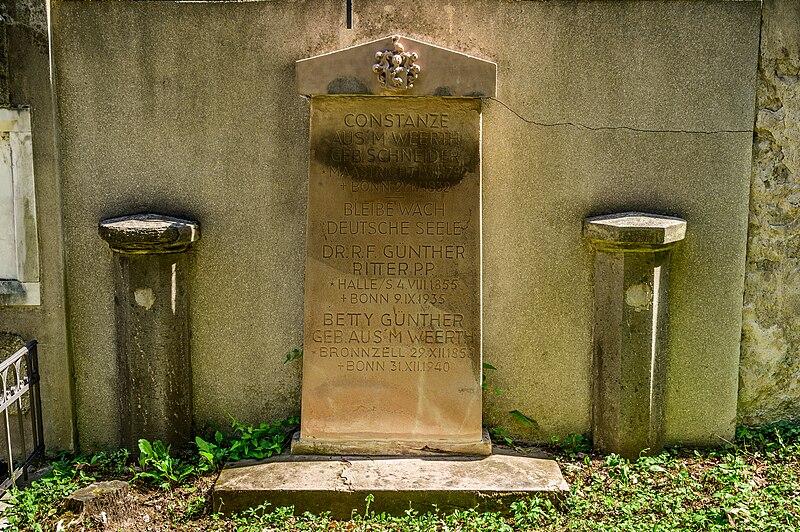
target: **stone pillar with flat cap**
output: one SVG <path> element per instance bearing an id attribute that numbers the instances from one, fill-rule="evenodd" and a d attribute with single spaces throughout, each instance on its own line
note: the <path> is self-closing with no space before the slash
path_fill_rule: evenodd
<path id="1" fill-rule="evenodd" d="M 595 300 L 592 433 L 595 447 L 604 452 L 612 452 L 633 460 L 641 454 L 656 454 L 663 450 L 664 395 L 666 362 L 667 294 L 671 249 L 685 237 L 686 221 L 679 218 L 636 212 L 629 212 L 586 218 L 582 232 L 596 250 L 594 286 Z"/>
<path id="2" fill-rule="evenodd" d="M 166 444 L 180 445 L 190 440 L 192 420 L 192 386 L 189 344 L 186 249 L 199 238 L 199 223 L 155 214 L 143 214 L 103 220 L 99 226 L 99 233 L 114 252 L 115 286 L 115 309 L 117 329 L 117 363 L 119 370 L 121 429 L 121 446 L 136 450 L 138 439 L 160 440 Z"/>

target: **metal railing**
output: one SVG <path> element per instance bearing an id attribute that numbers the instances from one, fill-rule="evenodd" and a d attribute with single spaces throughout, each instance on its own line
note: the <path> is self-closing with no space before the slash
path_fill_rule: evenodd
<path id="1" fill-rule="evenodd" d="M 37 342 L 33 340 L 0 364 L 0 384 L 2 384 L 2 394 L 0 398 L 0 405 L 5 433 L 5 439 L 0 445 L 5 448 L 5 459 L 7 467 L 7 475 L 0 484 L 0 495 L 15 483 L 21 475 L 24 480 L 28 480 L 28 468 L 35 459 L 44 455 L 43 425 L 39 384 L 40 378 L 38 369 Z M 28 452 L 26 441 L 31 440 L 32 450 Z M 10 418 L 16 414 L 17 423 L 12 423 Z M 31 422 L 28 430 L 25 426 L 27 417 Z M 3 467 L 0 471 L 0 479 L 2 474 Z"/>

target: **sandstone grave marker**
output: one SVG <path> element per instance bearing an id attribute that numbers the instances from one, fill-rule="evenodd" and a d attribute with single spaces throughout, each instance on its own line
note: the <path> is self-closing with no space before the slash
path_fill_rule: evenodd
<path id="1" fill-rule="evenodd" d="M 495 94 L 495 64 L 396 36 L 297 63 L 299 92 L 311 95 L 310 155 L 301 432 L 292 446 L 295 454 L 423 454 L 430 453 L 489 454 L 492 448 L 482 429 L 481 366 L 481 98 Z M 320 70 L 323 61 L 338 77 L 325 79 Z"/>

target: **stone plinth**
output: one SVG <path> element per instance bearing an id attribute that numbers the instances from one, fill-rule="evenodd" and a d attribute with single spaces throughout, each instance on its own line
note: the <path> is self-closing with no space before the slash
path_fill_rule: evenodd
<path id="1" fill-rule="evenodd" d="M 394 456 L 469 455 L 481 456 L 490 455 L 492 450 L 492 444 L 488 432 L 485 428 L 482 433 L 482 438 L 474 441 L 458 442 L 442 440 L 417 441 L 411 440 L 355 440 L 351 441 L 341 440 L 302 439 L 300 432 L 296 433 L 293 438 L 291 448 L 293 454 L 302 455 L 371 455 Z"/>
<path id="2" fill-rule="evenodd" d="M 213 491 L 213 510 L 233 514 L 269 501 L 271 509 L 283 506 L 294 506 L 295 513 L 330 511 L 334 519 L 349 519 L 353 512 L 364 513 L 366 496 L 375 496 L 369 510 L 403 516 L 410 506 L 420 512 L 437 510 L 445 512 L 476 507 L 483 511 L 508 511 L 509 502 L 534 495 L 555 497 L 569 490 L 555 461 L 514 455 L 495 454 L 485 458 L 395 458 L 280 456 L 261 463 L 242 463 L 229 466 L 222 471 Z"/>
<path id="3" fill-rule="evenodd" d="M 664 396 L 666 361 L 667 295 L 670 249 L 685 236 L 686 222 L 677 218 L 634 212 L 587 218 L 584 224 L 584 235 L 596 250 L 595 265 L 595 304 L 592 432 L 595 446 L 604 452 L 614 452 L 628 458 L 635 458 L 642 452 L 657 454 L 663 449 L 664 433 Z"/>
<path id="4" fill-rule="evenodd" d="M 192 409 L 192 384 L 189 345 L 186 251 L 199 237 L 199 224 L 193 222 L 159 215 L 147 214 L 105 220 L 99 224 L 99 233 L 115 253 L 115 307 L 117 334 L 117 360 L 119 375 L 119 394 L 122 432 L 120 445 L 136 450 L 138 439 L 161 440 L 166 444 L 183 444 L 191 439 Z"/>

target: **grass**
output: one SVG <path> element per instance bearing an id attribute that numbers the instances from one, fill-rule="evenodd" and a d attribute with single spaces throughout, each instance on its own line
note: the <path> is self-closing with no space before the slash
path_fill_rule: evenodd
<path id="1" fill-rule="evenodd" d="M 603 456 L 587 453 L 588 441 L 580 437 L 568 439 L 563 445 L 552 449 L 572 489 L 559 506 L 544 498 L 531 498 L 511 505 L 508 516 L 471 510 L 444 514 L 419 514 L 409 510 L 405 516 L 391 517 L 368 511 L 370 500 L 365 500 L 363 511 L 348 521 L 335 521 L 324 515 L 292 515 L 292 510 L 261 508 L 230 518 L 211 514 L 209 494 L 216 473 L 194 467 L 191 479 L 166 491 L 155 488 L 130 463 L 126 451 L 73 458 L 63 456 L 53 464 L 53 473 L 24 491 L 15 492 L 13 504 L 3 515 L 13 524 L 11 530 L 55 530 L 59 520 L 67 530 L 104 529 L 96 516 L 77 516 L 66 513 L 62 501 L 69 492 L 96 479 L 122 478 L 133 482 L 134 503 L 127 511 L 131 520 L 120 526 L 120 530 L 333 531 L 421 531 L 608 530 L 633 531 L 686 530 L 800 530 L 800 425 L 781 423 L 758 429 L 740 428 L 735 441 L 719 449 L 671 449 L 655 457 L 644 457 L 632 463 L 615 455 Z M 184 464 L 199 465 L 202 461 L 196 452 L 179 456 Z"/>

